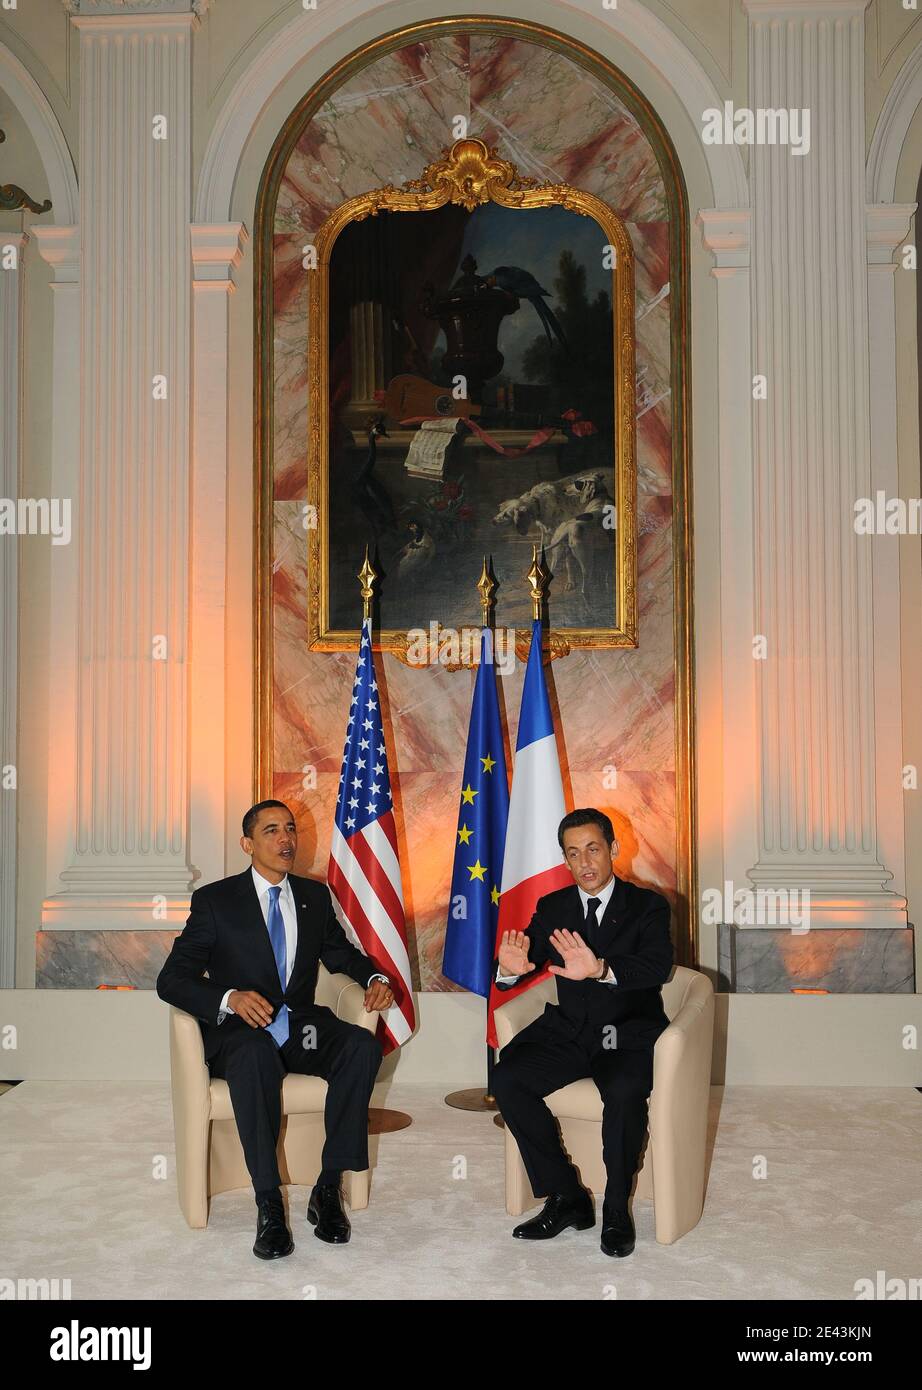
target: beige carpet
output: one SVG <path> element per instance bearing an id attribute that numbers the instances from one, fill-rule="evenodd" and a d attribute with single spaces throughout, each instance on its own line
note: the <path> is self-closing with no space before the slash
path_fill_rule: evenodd
<path id="1" fill-rule="evenodd" d="M 412 1128 L 379 1138 L 370 1208 L 353 1216 L 353 1241 L 340 1248 L 318 1242 L 304 1220 L 308 1189 L 287 1189 L 295 1253 L 278 1263 L 261 1263 L 251 1254 L 256 1209 L 247 1191 L 216 1197 L 206 1231 L 189 1231 L 176 1205 L 169 1092 L 165 1084 L 26 1082 L 4 1095 L 0 1104 L 0 1272 L 5 1278 L 69 1279 L 71 1298 L 358 1298 L 445 1299 L 554 1297 L 568 1299 L 854 1299 L 856 1279 L 922 1276 L 921 1095 L 911 1089 L 732 1088 L 712 1095 L 712 1156 L 705 1213 L 697 1228 L 670 1248 L 655 1243 L 651 1204 L 636 1201 L 637 1251 L 627 1260 L 608 1259 L 598 1249 L 598 1228 L 534 1245 L 512 1241 L 503 1203 L 502 1134 L 489 1115 L 452 1111 L 437 1088 L 394 1084 L 379 1101 L 414 1115 Z M 160 1159 L 168 1161 L 166 1180 L 152 1176 Z M 768 1166 L 764 1180 L 752 1177 L 761 1157 Z"/>

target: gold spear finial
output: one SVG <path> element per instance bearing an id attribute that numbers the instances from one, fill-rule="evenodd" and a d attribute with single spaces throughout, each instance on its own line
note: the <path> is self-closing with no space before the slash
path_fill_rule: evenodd
<path id="1" fill-rule="evenodd" d="M 491 573 L 492 556 L 488 567 L 487 559 L 484 555 L 482 571 L 477 587 L 480 594 L 480 602 L 482 613 L 482 627 L 492 626 L 493 616 L 494 596 L 497 584 Z"/>
<path id="2" fill-rule="evenodd" d="M 544 563 L 543 547 L 539 558 L 539 550 L 536 543 L 533 547 L 533 555 L 532 564 L 526 576 L 531 593 L 534 620 L 539 621 L 542 616 L 542 609 L 547 597 L 548 586 L 550 579 L 550 572 Z"/>
<path id="3" fill-rule="evenodd" d="M 370 562 L 369 556 L 368 545 L 366 545 L 363 565 L 357 576 L 361 582 L 361 594 L 363 601 L 363 622 L 371 617 L 371 613 L 374 596 L 374 584 L 378 576 L 377 572 Z"/>

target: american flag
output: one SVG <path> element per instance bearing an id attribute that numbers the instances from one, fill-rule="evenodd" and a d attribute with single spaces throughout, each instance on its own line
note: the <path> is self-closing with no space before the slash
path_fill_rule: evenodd
<path id="1" fill-rule="evenodd" d="M 402 1044 L 413 1032 L 415 1021 L 395 821 L 371 642 L 371 622 L 364 620 L 346 737 L 327 879 L 338 917 L 345 930 L 389 977 L 396 1002 L 381 1015 L 378 1031 L 385 1053 Z"/>

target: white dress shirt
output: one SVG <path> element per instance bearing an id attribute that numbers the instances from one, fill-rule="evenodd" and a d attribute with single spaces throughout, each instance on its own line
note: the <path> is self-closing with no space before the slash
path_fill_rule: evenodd
<path id="1" fill-rule="evenodd" d="M 613 873 L 607 884 L 595 894 L 589 894 L 577 885 L 581 904 L 584 923 L 588 910 L 589 897 L 593 897 L 599 901 L 599 906 L 596 911 L 596 919 L 600 924 L 614 889 L 615 883 L 615 877 Z M 512 983 L 522 977 L 514 975 L 504 975 L 498 967 L 496 977 L 496 983 Z M 618 984 L 610 966 L 605 974 L 599 978 L 598 983 L 611 984 Z"/>
<path id="2" fill-rule="evenodd" d="M 272 884 L 253 867 L 250 868 L 265 923 L 268 929 L 268 919 L 270 902 L 269 889 L 275 885 L 281 889 L 279 896 L 279 904 L 285 932 L 286 950 L 286 977 L 283 984 L 286 989 L 291 975 L 297 947 L 298 932 L 297 913 L 292 889 L 287 873 L 278 885 Z M 225 994 L 221 1002 L 217 1022 L 220 1024 L 228 1013 L 234 1012 L 228 1001 L 234 990 L 230 989 Z M 380 979 L 389 984 L 388 977 L 382 974 L 373 974 L 369 980 Z"/>

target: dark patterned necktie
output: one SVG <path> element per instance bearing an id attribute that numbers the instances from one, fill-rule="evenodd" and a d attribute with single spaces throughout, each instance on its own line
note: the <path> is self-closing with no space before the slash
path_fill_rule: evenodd
<path id="1" fill-rule="evenodd" d="M 584 939 L 591 949 L 596 952 L 598 941 L 599 924 L 597 911 L 601 904 L 601 899 L 592 897 L 587 900 L 587 912 L 584 924 Z"/>

